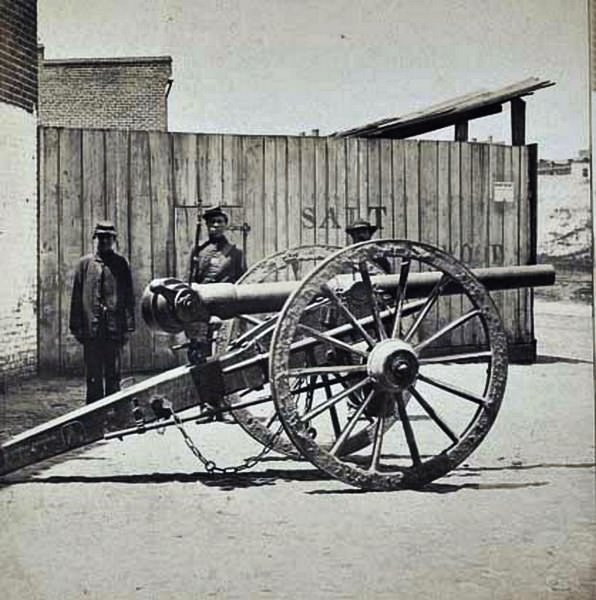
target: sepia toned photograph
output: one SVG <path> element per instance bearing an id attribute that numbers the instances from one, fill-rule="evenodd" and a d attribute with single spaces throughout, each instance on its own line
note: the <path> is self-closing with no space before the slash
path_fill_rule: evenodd
<path id="1" fill-rule="evenodd" d="M 596 102 L 596 5 L 587 0 L 0 0 L 0 257 L 4 278 L 0 299 L 0 592 L 5 599 L 282 599 L 593 600 L 596 596 L 593 185 L 594 109 Z"/>

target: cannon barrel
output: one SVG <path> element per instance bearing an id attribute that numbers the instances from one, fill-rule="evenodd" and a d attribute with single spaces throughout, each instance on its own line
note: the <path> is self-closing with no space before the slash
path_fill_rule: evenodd
<path id="1" fill-rule="evenodd" d="M 176 279 L 157 279 L 146 288 L 142 301 L 142 312 L 147 325 L 158 332 L 177 333 L 183 331 L 185 324 L 208 319 L 212 315 L 226 320 L 242 314 L 256 314 L 280 311 L 288 298 L 298 286 L 299 282 L 291 281 L 244 284 L 219 283 L 186 285 Z M 553 285 L 555 278 L 553 265 L 532 265 L 480 268 L 471 270 L 489 291 Z M 443 275 L 439 272 L 411 273 L 408 279 L 406 298 L 418 298 L 427 296 Z M 399 283 L 399 275 L 377 275 L 371 278 L 374 285 L 389 292 L 395 290 Z M 352 275 L 341 275 L 336 278 L 345 291 L 356 282 Z M 461 289 L 456 282 L 449 282 L 442 291 L 442 295 L 460 294 Z"/>

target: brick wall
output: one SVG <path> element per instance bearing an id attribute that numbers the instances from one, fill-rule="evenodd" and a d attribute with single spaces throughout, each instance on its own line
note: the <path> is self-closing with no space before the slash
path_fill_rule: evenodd
<path id="1" fill-rule="evenodd" d="M 43 56 L 43 47 L 40 47 L 39 62 L 39 120 L 41 125 L 83 128 L 107 128 L 167 131 L 167 100 L 168 82 L 171 76 L 171 57 L 144 57 L 132 58 L 45 60 Z"/>
<path id="2" fill-rule="evenodd" d="M 0 146 L 0 232 L 0 249 L 3 282 L 0 293 L 0 377 L 4 378 L 35 371 L 37 363 L 37 330 L 36 313 L 37 291 L 37 200 L 36 167 L 36 115 L 5 103 L 0 103 L 0 121 L 1 125 Z"/>
<path id="3" fill-rule="evenodd" d="M 2 281 L 0 293 L 0 384 L 12 377 L 35 371 L 37 363 L 37 325 L 36 314 L 37 292 L 37 156 L 37 115 L 36 111 L 37 95 L 37 0 L 0 0 L 0 258 Z"/>
<path id="4" fill-rule="evenodd" d="M 36 0 L 0 0 L 0 101 L 24 108 L 29 112 L 33 112 L 37 98 L 37 36 Z"/>

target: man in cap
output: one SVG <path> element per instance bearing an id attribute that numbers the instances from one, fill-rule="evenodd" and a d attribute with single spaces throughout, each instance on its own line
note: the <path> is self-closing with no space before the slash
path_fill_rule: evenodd
<path id="1" fill-rule="evenodd" d="M 378 228 L 367 221 L 362 220 L 355 221 L 345 229 L 346 233 L 351 237 L 353 245 L 354 244 L 370 240 Z M 384 255 L 378 255 L 372 260 L 382 273 L 391 273 L 392 269 L 389 261 Z"/>
<path id="2" fill-rule="evenodd" d="M 218 206 L 205 211 L 202 215 L 207 227 L 208 239 L 197 248 L 193 249 L 191 260 L 191 280 L 199 284 L 218 283 L 235 283 L 247 269 L 243 252 L 227 240 L 228 215 Z M 218 319 L 213 317 L 205 331 L 200 332 L 200 326 L 197 332 L 204 341 L 191 341 L 191 347 L 196 348 L 202 356 L 211 354 L 212 341 L 220 323 Z M 225 417 L 220 413 L 213 419 L 222 422 L 236 423 L 231 417 Z"/>
<path id="3" fill-rule="evenodd" d="M 93 235 L 95 242 L 95 252 L 81 258 L 76 268 L 71 299 L 70 322 L 70 331 L 79 342 L 83 345 L 87 387 L 86 402 L 91 403 L 120 389 L 121 367 L 121 349 L 128 339 L 128 334 L 135 330 L 134 309 L 134 300 L 131 271 L 127 260 L 115 251 L 117 232 L 111 221 L 102 221 L 97 223 Z"/>
<path id="4" fill-rule="evenodd" d="M 197 283 L 219 283 L 226 282 L 235 283 L 246 270 L 245 258 L 242 251 L 228 241 L 226 234 L 228 223 L 228 215 L 218 206 L 204 212 L 203 217 L 206 223 L 208 234 L 208 240 L 193 255 L 194 266 L 192 279 Z"/>

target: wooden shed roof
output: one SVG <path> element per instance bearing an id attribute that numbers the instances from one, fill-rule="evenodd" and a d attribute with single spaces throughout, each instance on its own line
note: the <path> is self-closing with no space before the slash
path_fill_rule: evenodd
<path id="1" fill-rule="evenodd" d="M 402 116 L 388 118 L 373 122 L 366 125 L 330 134 L 336 137 L 374 137 L 400 139 L 424 133 L 500 112 L 504 103 L 532 94 L 536 90 L 552 86 L 555 82 L 535 77 L 527 79 L 493 91 L 479 91 L 439 103 L 428 108 Z"/>

